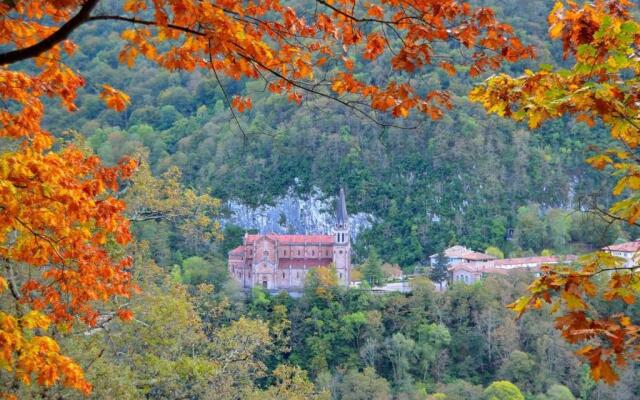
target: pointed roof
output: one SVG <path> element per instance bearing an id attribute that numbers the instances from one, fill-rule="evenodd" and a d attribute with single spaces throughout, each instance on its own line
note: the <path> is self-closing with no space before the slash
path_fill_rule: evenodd
<path id="1" fill-rule="evenodd" d="M 344 189 L 341 186 L 339 193 L 336 208 L 337 221 L 338 225 L 346 225 L 348 222 L 348 215 L 346 205 L 346 201 Z"/>

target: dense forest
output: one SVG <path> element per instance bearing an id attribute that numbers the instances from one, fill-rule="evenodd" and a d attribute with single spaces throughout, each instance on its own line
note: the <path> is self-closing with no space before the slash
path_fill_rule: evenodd
<path id="1" fill-rule="evenodd" d="M 472 286 L 459 284 L 440 294 L 426 278 L 414 280 L 412 294 L 375 295 L 366 290 L 340 288 L 321 278 L 311 278 L 301 298 L 292 298 L 284 292 L 272 297 L 257 287 L 246 300 L 233 284 L 210 279 L 207 283 L 185 288 L 164 277 L 158 267 L 146 262 L 140 272 L 143 292 L 134 302 L 132 309 L 144 325 L 109 326 L 106 339 L 98 335 L 73 341 L 69 346 L 73 356 L 88 363 L 100 356 L 88 370 L 96 398 L 207 398 L 231 399 L 260 398 L 276 399 L 309 398 L 362 400 L 369 399 L 437 399 L 458 400 L 485 399 L 485 391 L 492 385 L 507 394 L 513 384 L 527 399 L 544 400 L 600 399 L 622 400 L 640 396 L 636 367 L 628 367 L 617 385 L 596 384 L 568 345 L 559 337 L 547 313 L 531 314 L 516 322 L 506 306 L 522 293 L 532 278 L 531 274 L 493 278 Z M 299 397 L 270 396 L 264 389 L 283 383 L 273 369 L 284 363 L 302 368 L 306 382 L 314 382 L 307 391 L 293 388 Z M 496 397 L 515 400 L 523 397 Z"/>
<path id="2" fill-rule="evenodd" d="M 353 111 L 332 100 L 307 95 L 300 106 L 265 90 L 262 82 L 224 80 L 222 84 L 228 96 L 252 94 L 254 107 L 234 118 L 214 75 L 203 73 L 169 73 L 140 60 L 132 69 L 118 62 L 119 34 L 127 24 L 112 23 L 85 27 L 73 35 L 81 50 L 70 62 L 92 80 L 126 88 L 132 100 L 129 108 L 120 114 L 102 105 L 97 88 L 89 84 L 79 95 L 79 111 L 71 114 L 62 110 L 48 114 L 46 124 L 56 131 L 75 129 L 87 136 L 87 144 L 106 162 L 114 163 L 126 154 L 145 154 L 154 174 L 160 175 L 173 167 L 179 167 L 184 185 L 223 200 L 236 200 L 249 205 L 269 204 L 292 189 L 302 197 L 317 188 L 327 195 L 333 195 L 341 185 L 348 190 L 349 211 L 371 213 L 375 224 L 356 240 L 359 260 L 366 256 L 368 246 L 375 246 L 385 259 L 409 268 L 446 246 L 458 243 L 479 249 L 495 245 L 509 254 L 538 253 L 546 248 L 563 254 L 575 251 L 570 242 L 585 243 L 591 248 L 609 244 L 623 234 L 613 231 L 602 237 L 598 219 L 559 215 L 563 212 L 589 209 L 593 202 L 607 204 L 611 183 L 583 162 L 596 145 L 606 146 L 607 134 L 603 127 L 592 128 L 568 118 L 548 123 L 533 133 L 524 125 L 490 117 L 466 99 L 466 92 L 481 79 L 449 75 L 440 69 L 428 68 L 410 81 L 419 90 L 438 87 L 452 91 L 456 107 L 436 122 L 415 115 L 403 122 L 408 129 L 382 127 L 364 117 L 354 117 Z M 550 8 L 546 1 L 532 1 L 525 5 L 507 1 L 482 1 L 507 22 L 513 25 L 523 40 L 537 47 L 538 59 L 508 66 L 513 72 L 542 63 L 561 62 L 561 48 L 547 39 L 546 16 Z M 389 59 L 382 57 L 367 68 L 366 79 L 381 80 L 391 73 L 384 68 Z M 514 233 L 541 229 L 560 233 L 545 239 L 512 241 Z M 527 207 L 541 215 L 531 222 L 520 208 Z M 577 232 L 594 231 L 586 234 L 571 234 L 572 219 Z M 152 241 L 172 241 L 160 233 Z M 185 251 L 175 244 L 172 252 Z M 180 260 L 159 261 L 162 265 Z M 446 51 L 456 54 L 455 46 Z"/>
<path id="3" fill-rule="evenodd" d="M 328 199 L 342 187 L 347 191 L 349 213 L 369 214 L 371 226 L 355 237 L 353 263 L 358 274 L 380 271 L 383 263 L 397 265 L 406 273 L 424 272 L 430 256 L 455 243 L 504 257 L 585 253 L 614 243 L 637 239 L 639 207 L 623 218 L 598 212 L 614 205 L 612 172 L 584 161 L 616 144 L 606 120 L 577 119 L 562 114 L 533 130 L 523 121 L 469 99 L 469 92 L 496 71 L 473 77 L 458 40 L 434 41 L 434 52 L 456 62 L 457 74 L 429 64 L 414 74 L 392 68 L 393 50 L 371 60 L 359 53 L 349 55 L 358 79 L 380 85 L 397 76 L 407 80 L 418 94 L 437 89 L 451 92 L 453 107 L 437 120 L 416 112 L 399 119 L 377 111 L 359 112 L 332 97 L 302 91 L 299 98 L 273 93 L 262 80 L 232 79 L 213 70 L 162 66 L 141 58 L 129 63 L 120 49 L 130 27 L 146 18 L 159 18 L 133 0 L 123 5 L 137 16 L 80 25 L 68 37 L 77 44 L 73 58 L 64 56 L 70 71 L 82 71 L 82 85 L 62 73 L 51 79 L 63 82 L 64 90 L 32 89 L 46 106 L 42 124 L 56 140 L 27 138 L 19 146 L 7 120 L 30 102 L 12 93 L 8 78 L 0 81 L 3 108 L 0 118 L 0 237 L 0 399 L 128 399 L 419 400 L 628 400 L 640 398 L 639 363 L 622 355 L 623 343 L 605 355 L 596 344 L 597 335 L 628 338 L 627 346 L 636 346 L 639 279 L 634 272 L 619 279 L 616 259 L 578 259 L 592 271 L 573 266 L 541 276 L 530 270 L 489 276 L 471 285 L 451 282 L 444 291 L 420 273 L 410 279 L 408 293 L 378 294 L 367 285 L 343 288 L 331 266 L 310 270 L 301 294 L 271 293 L 258 287 L 245 291 L 228 274 L 227 253 L 240 244 L 248 228 L 228 223 L 230 200 L 252 207 L 272 204 L 283 195 L 322 193 Z M 516 36 L 536 49 L 537 58 L 518 57 L 498 70 L 514 76 L 548 65 L 570 68 L 575 61 L 560 41 L 550 41 L 547 19 L 553 5 L 547 1 L 473 0 L 472 6 L 492 8 L 497 18 L 512 26 Z M 41 200 L 4 201 L 43 177 L 55 177 L 56 186 L 45 183 L 27 192 Z M 107 0 L 96 6 L 103 18 L 123 6 L 118 0 Z M 300 15 L 311 15 L 308 0 L 283 1 Z M 6 21 L 15 3 L 0 0 L 0 21 Z M 0 53 L 0 77 L 10 72 L 9 52 Z M 39 63 L 18 62 L 17 70 L 35 74 Z M 52 5 L 43 15 L 56 23 L 64 19 Z M 59 0 L 74 10 L 96 1 Z M 330 76 L 341 68 L 330 61 L 318 70 Z M 405 38 L 388 36 L 388 47 L 403 46 Z M 163 36 L 157 51 L 171 51 L 171 42 Z M 4 183 L 17 173 L 25 173 L 9 190 Z M 561 292 L 562 304 L 551 302 L 551 289 Z M 21 150 L 38 160 L 20 164 Z M 232 100 L 249 97 L 251 106 L 232 104 Z M 604 319 L 588 319 L 581 312 L 587 309 Z M 617 153 L 616 158 L 636 160 L 635 154 Z M 5 216 L 21 207 L 28 209 L 14 218 Z M 43 13 L 24 11 L 28 18 L 42 18 Z M 629 181 L 628 190 L 640 189 L 639 181 Z M 242 13 L 226 12 L 230 19 L 243 19 Z M 615 358 L 617 375 L 606 370 Z M 62 220 L 60 229 L 47 224 L 54 219 Z M 548 309 L 568 313 L 557 319 Z M 181 8 L 174 6 L 172 17 L 180 17 Z M 56 177 L 67 166 L 75 171 Z M 314 5 L 337 6 L 320 0 Z M 397 2 L 379 2 L 391 8 Z"/>

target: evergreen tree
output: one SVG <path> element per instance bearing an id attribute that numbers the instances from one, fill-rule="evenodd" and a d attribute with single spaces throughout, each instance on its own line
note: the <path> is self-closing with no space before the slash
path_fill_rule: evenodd
<path id="1" fill-rule="evenodd" d="M 368 256 L 364 263 L 362 264 L 361 269 L 363 280 L 369 283 L 371 287 L 379 285 L 383 282 L 385 277 L 384 272 L 382 268 L 382 262 L 375 247 L 371 247 L 369 251 Z"/>
<path id="2" fill-rule="evenodd" d="M 445 255 L 441 252 L 437 255 L 435 264 L 431 268 L 429 273 L 429 277 L 434 283 L 438 283 L 441 290 L 442 290 L 442 282 L 446 281 L 448 276 L 448 263 Z"/>

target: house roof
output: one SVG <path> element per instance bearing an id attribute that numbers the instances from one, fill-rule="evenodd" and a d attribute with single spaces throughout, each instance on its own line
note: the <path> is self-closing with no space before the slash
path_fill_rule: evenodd
<path id="1" fill-rule="evenodd" d="M 474 251 L 467 248 L 459 245 L 455 245 L 444 250 L 444 256 L 448 258 L 457 258 L 475 261 L 491 260 L 497 258 L 487 254 Z M 437 255 L 438 254 L 433 254 L 432 257 Z"/>
<path id="2" fill-rule="evenodd" d="M 229 251 L 228 255 L 229 254 L 230 255 L 243 254 L 244 252 L 243 246 L 239 246 Z"/>
<path id="3" fill-rule="evenodd" d="M 557 263 L 563 261 L 573 261 L 576 257 L 573 255 L 568 255 L 564 256 L 542 256 L 526 257 L 516 258 L 498 259 L 493 261 L 493 264 L 498 267 L 502 266 L 503 267 L 515 265 L 528 264 L 534 264 Z"/>
<path id="4" fill-rule="evenodd" d="M 452 265 L 447 269 L 452 272 L 458 271 L 479 272 L 486 272 L 507 273 L 509 269 L 515 269 L 519 268 L 518 266 L 534 264 L 538 267 L 545 264 L 555 264 L 564 261 L 572 261 L 576 259 L 576 256 L 572 255 L 567 255 L 565 256 L 542 256 L 515 258 L 500 259 L 496 260 L 478 262 L 458 263 Z"/>
<path id="5" fill-rule="evenodd" d="M 474 273 L 496 273 L 504 275 L 509 273 L 507 269 L 496 267 L 486 262 L 472 262 L 470 263 L 458 263 L 453 265 L 449 267 L 449 271 L 453 272 L 460 271 L 464 271 Z"/>
<path id="6" fill-rule="evenodd" d="M 603 250 L 611 251 L 624 252 L 630 252 L 634 253 L 640 251 L 640 240 L 636 241 L 634 241 L 618 244 L 616 244 L 604 247 Z"/>
<path id="7" fill-rule="evenodd" d="M 269 233 L 263 235 L 255 234 L 247 235 L 245 241 L 246 244 L 251 244 L 262 237 L 267 237 L 281 244 L 333 244 L 334 240 L 333 235 L 321 235 L 317 234 L 311 235 L 285 235 Z"/>
<path id="8" fill-rule="evenodd" d="M 464 254 L 461 258 L 474 261 L 491 260 L 497 259 L 495 258 L 497 257 L 488 254 L 471 251 L 471 252 Z"/>

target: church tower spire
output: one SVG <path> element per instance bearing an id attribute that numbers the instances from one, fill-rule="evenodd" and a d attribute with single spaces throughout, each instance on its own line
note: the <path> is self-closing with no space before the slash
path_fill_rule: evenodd
<path id="1" fill-rule="evenodd" d="M 345 195 L 344 188 L 341 187 L 339 191 L 336 210 L 337 214 L 337 223 L 338 227 L 343 227 L 348 226 L 348 215 L 346 205 L 346 200 Z"/>
<path id="2" fill-rule="evenodd" d="M 349 218 L 346 205 L 346 198 L 344 189 L 341 186 L 336 203 L 336 224 L 334 228 L 333 260 L 340 283 L 344 285 L 348 285 L 350 281 L 351 260 L 350 233 Z"/>

